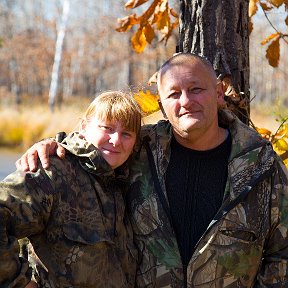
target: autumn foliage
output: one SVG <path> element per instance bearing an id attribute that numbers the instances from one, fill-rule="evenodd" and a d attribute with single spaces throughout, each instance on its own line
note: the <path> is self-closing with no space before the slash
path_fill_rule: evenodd
<path id="1" fill-rule="evenodd" d="M 275 151 L 279 154 L 282 159 L 287 167 L 288 167 L 288 122 L 287 124 L 288 118 L 286 118 L 281 120 L 282 123 L 280 125 L 278 129 L 274 135 L 270 130 L 263 128 L 257 128 L 257 130 L 262 136 L 263 137 L 271 142 L 273 146 Z"/>
<path id="2" fill-rule="evenodd" d="M 169 7 L 168 0 L 154 0 L 145 12 L 138 17 L 135 13 L 125 17 L 118 20 L 119 26 L 116 30 L 119 32 L 125 32 L 132 28 L 134 25 L 138 25 L 138 29 L 131 38 L 131 42 L 134 49 L 137 53 L 143 52 L 147 44 L 147 43 L 151 44 L 153 39 L 156 37 L 155 30 L 158 30 L 162 36 L 160 40 L 161 41 L 167 42 L 174 28 L 178 27 L 178 15 L 173 9 Z M 133 9 L 149 1 L 147 0 L 130 0 L 125 4 L 125 8 Z"/>
<path id="3" fill-rule="evenodd" d="M 285 10 L 288 10 L 288 0 L 268 0 L 264 1 L 256 0 L 250 0 L 249 5 L 250 28 L 251 33 L 253 26 L 251 18 L 255 15 L 259 8 L 260 7 L 262 9 L 265 16 L 275 31 L 276 32 L 267 36 L 261 43 L 263 45 L 267 45 L 266 53 L 266 57 L 269 63 L 273 67 L 278 67 L 279 62 L 280 58 L 280 42 L 281 38 L 286 44 L 288 44 L 287 37 L 288 39 L 288 34 L 285 34 L 277 30 L 270 21 L 267 15 L 267 11 L 271 11 L 274 7 L 278 8 L 285 4 Z M 285 20 L 285 24 L 288 26 L 288 15 Z"/>
<path id="4" fill-rule="evenodd" d="M 143 52 L 147 44 L 151 44 L 156 35 L 157 30 L 162 36 L 160 40 L 167 42 L 173 30 L 178 24 L 178 15 L 169 5 L 168 0 L 129 0 L 124 7 L 128 9 L 133 9 L 142 5 L 147 2 L 151 3 L 149 7 L 139 16 L 133 13 L 121 19 L 118 19 L 119 25 L 117 32 L 125 32 L 129 30 L 134 26 L 138 27 L 131 39 L 131 43 L 134 49 L 138 53 Z M 287 119 L 284 119 L 275 134 L 264 128 L 259 128 L 255 127 L 250 119 L 251 125 L 265 138 L 269 140 L 273 144 L 274 148 L 283 159 L 288 168 L 288 128 Z M 280 39 L 287 43 L 286 39 L 288 35 L 279 31 L 270 23 L 276 32 L 268 36 L 260 43 L 267 46 L 266 53 L 266 57 L 269 63 L 273 67 L 277 67 L 280 59 Z M 250 0 L 249 5 L 249 16 L 250 20 L 249 27 L 250 33 L 253 29 L 253 25 L 252 18 L 257 12 L 260 7 L 263 11 L 265 16 L 269 22 L 270 22 L 266 12 L 284 5 L 286 10 L 288 10 L 288 0 Z M 145 113 L 149 114 L 159 110 L 158 100 L 158 96 L 153 94 L 148 90 L 146 91 L 140 91 L 135 97 Z M 228 98 L 227 107 L 233 110 L 233 103 L 236 102 L 244 109 L 249 106 L 245 97 L 241 98 L 241 93 L 237 94 L 229 83 L 229 79 L 221 79 L 224 87 L 226 99 Z M 285 22 L 288 27 L 288 15 Z"/>
<path id="5" fill-rule="evenodd" d="M 119 32 L 125 32 L 132 28 L 135 25 L 139 27 L 133 35 L 131 39 L 132 46 L 137 53 L 143 52 L 148 42 L 150 45 L 152 41 L 156 36 L 155 31 L 159 31 L 162 36 L 160 40 L 167 42 L 172 33 L 173 29 L 177 27 L 179 22 L 178 19 L 178 15 L 173 8 L 169 7 L 169 3 L 168 0 L 129 0 L 125 5 L 125 9 L 133 9 L 138 7 L 147 2 L 151 3 L 148 9 L 139 16 L 134 13 L 118 20 L 119 26 L 116 30 Z M 278 67 L 280 56 L 280 42 L 281 38 L 288 45 L 288 34 L 285 34 L 275 28 L 272 23 L 270 23 L 274 30 L 276 31 L 265 38 L 261 43 L 263 45 L 267 45 L 266 53 L 266 57 L 269 63 L 273 67 Z M 249 0 L 249 11 L 250 23 L 249 27 L 250 33 L 253 29 L 252 17 L 258 12 L 259 8 L 263 10 L 265 16 L 269 22 L 270 21 L 266 13 L 274 8 L 278 8 L 285 4 L 286 11 L 288 8 L 288 0 Z M 288 15 L 285 20 L 286 25 L 288 26 Z"/>

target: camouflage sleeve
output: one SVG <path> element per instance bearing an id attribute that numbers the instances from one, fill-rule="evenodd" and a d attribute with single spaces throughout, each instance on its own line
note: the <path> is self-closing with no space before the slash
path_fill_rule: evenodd
<path id="1" fill-rule="evenodd" d="M 257 282 L 254 287 L 288 287 L 288 171 L 280 159 L 277 164 L 277 168 L 272 180 L 272 193 L 270 217 L 271 219 L 271 232 L 264 247 L 262 263 L 257 279 Z"/>
<path id="2" fill-rule="evenodd" d="M 20 251 L 18 239 L 42 232 L 48 220 L 53 198 L 51 186 L 45 173 L 39 169 L 36 173 L 25 173 L 18 170 L 5 178 L 0 184 L 0 268 L 0 287 L 24 287 L 31 280 L 31 271 L 26 258 L 20 256 Z"/>

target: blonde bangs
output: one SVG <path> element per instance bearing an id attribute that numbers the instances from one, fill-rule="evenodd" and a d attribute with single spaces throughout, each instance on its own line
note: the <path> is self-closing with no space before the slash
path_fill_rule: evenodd
<path id="1" fill-rule="evenodd" d="M 94 101 L 90 105 L 87 110 L 84 116 L 88 122 L 91 118 L 96 117 L 100 120 L 116 121 L 121 123 L 128 131 L 132 131 L 138 134 L 140 130 L 142 113 L 140 108 L 133 96 L 119 91 L 112 91 L 108 92 L 105 92 L 96 97 Z"/>

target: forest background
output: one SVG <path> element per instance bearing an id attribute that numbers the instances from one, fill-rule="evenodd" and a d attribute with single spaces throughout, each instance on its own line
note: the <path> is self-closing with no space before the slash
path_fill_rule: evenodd
<path id="1" fill-rule="evenodd" d="M 134 92 L 138 100 L 152 112 L 157 110 L 157 95 L 156 87 L 148 85 L 148 81 L 166 59 L 173 55 L 178 39 L 177 28 L 171 31 L 171 36 L 160 44 L 161 36 L 157 34 L 143 50 L 141 54 L 137 53 L 130 42 L 138 31 L 135 26 L 125 33 L 120 33 L 115 30 L 119 25 L 117 19 L 126 17 L 131 12 L 124 9 L 125 1 L 99 0 L 64 0 L 60 1 L 54 0 L 47 1 L 37 0 L 0 0 L 0 147 L 8 147 L 22 151 L 36 141 L 61 131 L 68 132 L 75 129 L 81 115 L 93 98 L 103 91 L 117 89 Z M 258 11 L 253 17 L 253 28 L 250 38 L 250 111 L 251 119 L 255 126 L 263 128 L 266 136 L 277 132 L 280 125 L 286 125 L 285 120 L 288 116 L 288 91 L 287 87 L 288 73 L 288 43 L 283 36 L 280 48 L 280 61 L 273 68 L 267 58 L 267 49 L 272 42 L 278 39 L 275 30 L 283 32 L 287 37 L 288 18 L 286 1 L 278 1 L 282 5 L 272 7 L 277 9 L 262 10 L 258 2 Z M 179 11 L 178 1 L 171 0 L 169 4 L 173 9 L 175 24 Z M 144 123 L 154 122 L 161 117 L 159 113 L 155 113 L 144 119 Z M 137 14 L 145 13 L 149 3 L 145 3 L 137 8 Z M 288 144 L 284 141 L 283 151 L 288 150 Z M 54 56 L 58 48 L 58 56 Z M 256 1 L 249 0 L 256 5 Z"/>

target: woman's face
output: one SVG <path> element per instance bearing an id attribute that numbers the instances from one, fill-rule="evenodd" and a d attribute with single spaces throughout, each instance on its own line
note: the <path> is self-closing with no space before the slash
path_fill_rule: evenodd
<path id="1" fill-rule="evenodd" d="M 93 119 L 84 125 L 82 133 L 86 140 L 91 143 L 100 150 L 104 159 L 108 162 L 110 166 L 114 169 L 122 165 L 128 158 L 132 152 L 136 141 L 136 133 L 128 130 L 123 127 L 121 122 L 104 120 L 100 120 L 95 117 Z"/>

